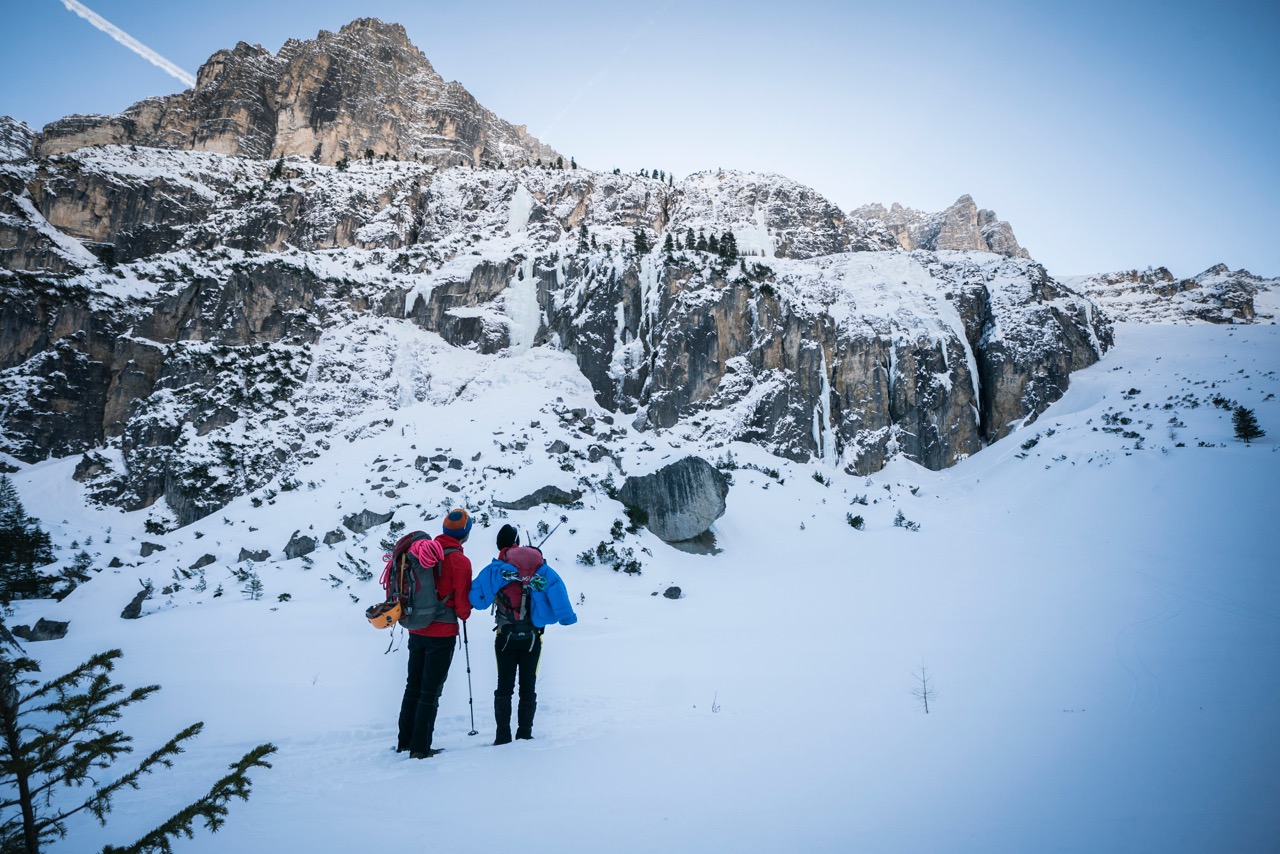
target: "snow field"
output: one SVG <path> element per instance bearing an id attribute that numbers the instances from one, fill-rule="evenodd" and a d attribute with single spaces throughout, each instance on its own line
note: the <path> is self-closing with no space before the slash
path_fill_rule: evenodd
<path id="1" fill-rule="evenodd" d="M 490 850 L 495 810 L 507 827 L 533 827 L 557 851 L 1269 851 L 1280 842 L 1277 709 L 1280 660 L 1280 581 L 1274 573 L 1280 424 L 1280 338 L 1273 327 L 1124 327 L 1104 361 L 1073 376 L 1071 391 L 1037 421 L 949 470 L 933 473 L 900 459 L 870 478 L 770 457 L 752 446 L 698 447 L 671 434 L 633 433 L 614 442 L 627 473 L 645 473 L 690 452 L 736 460 L 726 514 L 714 526 L 720 554 L 681 553 L 644 532 L 622 538 L 645 564 L 639 578 L 575 562 L 624 517 L 621 506 L 592 491 L 579 511 L 544 507 L 478 523 L 466 549 L 479 570 L 504 520 L 528 530 L 568 515 L 545 549 L 567 584 L 581 622 L 547 630 L 534 741 L 492 748 L 491 698 L 495 677 L 489 614 L 475 613 L 468 628 L 477 737 L 471 737 L 465 659 L 459 648 L 442 699 L 435 760 L 417 763 L 391 753 L 406 654 L 365 623 L 361 610 L 377 598 L 381 528 L 314 553 L 311 568 L 280 553 L 294 529 L 320 536 L 366 506 L 431 531 L 446 504 L 516 498 L 548 483 L 568 489 L 611 470 L 608 459 L 567 470 L 544 447 L 558 437 L 580 451 L 590 440 L 563 425 L 554 409 L 596 408 L 567 356 L 532 351 L 511 361 L 462 353 L 432 363 L 433 377 L 455 372 L 454 392 L 393 413 L 393 426 L 332 448 L 297 476 L 305 485 L 253 507 L 249 497 L 162 539 L 142 533 L 144 515 L 86 508 L 69 460 L 44 463 L 13 476 L 29 512 L 44 521 L 67 560 L 88 534 L 100 568 L 114 555 L 135 566 L 104 570 L 62 602 L 18 602 L 12 623 L 71 619 L 66 640 L 28 645 L 51 676 L 112 645 L 126 651 L 116 675 L 127 685 L 159 683 L 163 691 L 124 718 L 142 750 L 197 719 L 207 726 L 177 767 L 120 800 L 106 832 L 82 821 L 55 851 L 82 851 L 131 840 L 203 790 L 228 763 L 262 740 L 280 746 L 273 770 L 256 772 L 251 801 L 234 805 L 224 830 L 181 843 L 183 851 L 352 850 L 390 826 L 429 816 L 438 845 L 453 851 Z M 203 595 L 185 589 L 149 601 L 137 622 L 117 618 L 143 576 L 159 587 L 205 552 L 216 554 Z M 240 546 L 271 549 L 272 559 L 256 565 L 267 595 L 248 602 L 230 573 Z M 1254 409 L 1269 435 L 1248 447 L 1232 438 L 1230 413 L 1208 401 L 1218 394 Z M 464 464 L 428 484 L 413 462 L 439 450 Z M 938 691 L 926 716 L 912 694 L 922 663 Z M 375 580 L 360 583 L 337 567 L 346 552 L 368 564 Z M 163 541 L 168 549 L 139 562 L 139 541 Z M 388 499 L 379 477 L 408 483 Z M 36 480 L 63 484 L 56 494 L 34 491 Z M 673 583 L 684 591 L 679 601 L 656 595 Z M 865 531 L 850 528 L 845 513 L 864 516 Z M 898 510 L 918 531 L 893 525 Z"/>

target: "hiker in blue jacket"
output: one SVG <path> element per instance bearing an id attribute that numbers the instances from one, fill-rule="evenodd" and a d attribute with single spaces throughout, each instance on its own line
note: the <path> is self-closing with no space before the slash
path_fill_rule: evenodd
<path id="1" fill-rule="evenodd" d="M 483 569 L 473 581 L 470 592 L 470 603 L 475 610 L 495 606 L 495 652 L 497 660 L 498 684 L 494 694 L 496 729 L 495 746 L 512 742 L 511 722 L 512 700 L 518 677 L 519 698 L 515 739 L 531 739 L 536 702 L 535 684 L 545 626 L 552 624 L 571 625 L 577 621 L 566 589 L 559 575 L 548 565 L 537 548 L 519 545 L 518 531 L 510 525 L 504 525 L 497 537 L 499 556 Z"/>

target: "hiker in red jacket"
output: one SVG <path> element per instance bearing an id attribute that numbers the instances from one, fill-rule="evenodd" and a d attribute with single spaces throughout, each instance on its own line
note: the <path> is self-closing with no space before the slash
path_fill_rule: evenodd
<path id="1" fill-rule="evenodd" d="M 443 522 L 443 532 L 434 539 L 444 552 L 435 580 L 437 597 L 447 606 L 441 619 L 422 628 L 410 630 L 408 643 L 409 655 L 407 680 L 399 717 L 397 752 L 408 751 L 412 759 L 426 759 L 441 751 L 432 747 L 433 732 L 440 698 L 452 659 L 459 631 L 458 620 L 467 620 L 472 610 L 469 600 L 472 566 L 462 549 L 473 523 L 465 509 L 454 509 L 447 514 Z"/>

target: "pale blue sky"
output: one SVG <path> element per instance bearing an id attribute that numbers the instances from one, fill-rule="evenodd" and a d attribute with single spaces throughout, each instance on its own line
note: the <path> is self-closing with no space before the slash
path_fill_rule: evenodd
<path id="1" fill-rule="evenodd" d="M 592 168 L 659 168 L 679 174 L 719 167 L 778 172 L 816 188 L 846 210 L 871 201 L 939 211 L 965 192 L 1012 223 L 1020 242 L 1056 276 L 1165 264 L 1178 275 L 1193 275 L 1215 263 L 1280 277 L 1280 4 L 1273 2 L 1018 2 L 894 4 L 811 0 L 647 4 L 550 0 L 537 3 L 309 0 L 221 0 L 207 5 L 139 0 L 84 0 L 86 6 L 192 74 L 213 51 L 242 40 L 277 50 L 288 37 L 309 38 L 364 15 L 400 22 L 442 75 L 465 85 L 483 104 Z M 119 111 L 142 97 L 179 91 L 183 85 L 52 0 L 0 0 L 0 110 L 37 127 L 69 113 Z"/>

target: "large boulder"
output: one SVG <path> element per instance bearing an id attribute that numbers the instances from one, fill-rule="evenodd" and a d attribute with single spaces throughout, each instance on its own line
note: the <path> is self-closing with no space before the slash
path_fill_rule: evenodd
<path id="1" fill-rule="evenodd" d="M 315 538 L 301 534 L 301 532 L 295 531 L 289 542 L 285 545 L 284 552 L 288 559 L 292 559 L 304 556 L 316 550 L 316 542 Z"/>
<path id="2" fill-rule="evenodd" d="M 32 628 L 24 625 L 15 626 L 12 634 L 29 642 L 35 642 L 60 639 L 66 636 L 70 621 L 57 621 L 40 618 Z"/>
<path id="3" fill-rule="evenodd" d="M 361 534 L 376 526 L 390 522 L 394 515 L 394 511 L 381 514 L 366 509 L 358 514 L 351 514 L 344 517 L 343 524 L 346 528 L 356 534 Z"/>
<path id="4" fill-rule="evenodd" d="M 644 477 L 629 477 L 617 495 L 625 505 L 639 509 L 645 525 L 657 536 L 668 543 L 693 539 L 708 531 L 713 522 L 725 513 L 728 482 L 724 475 L 700 457 L 689 456 Z"/>

